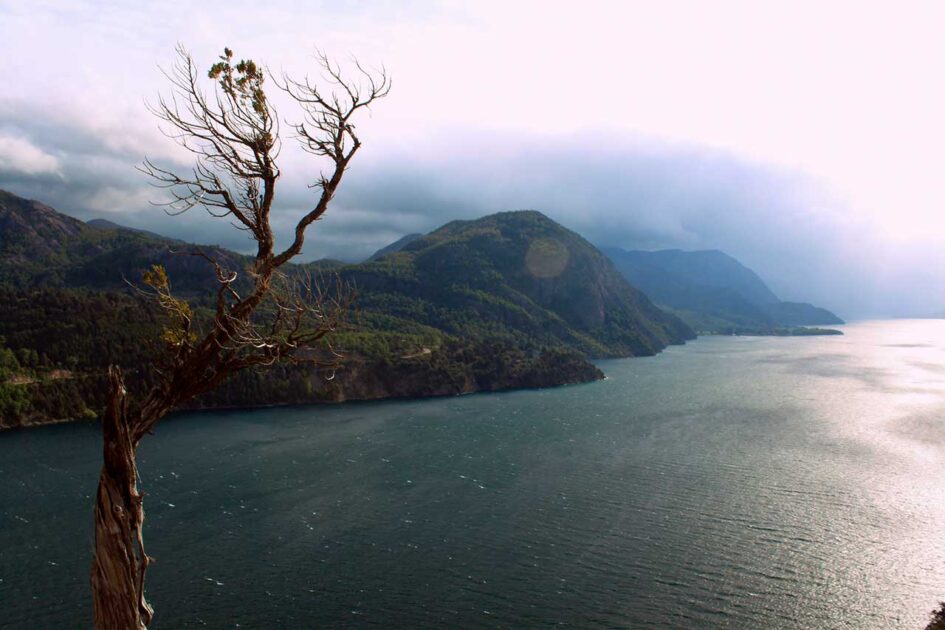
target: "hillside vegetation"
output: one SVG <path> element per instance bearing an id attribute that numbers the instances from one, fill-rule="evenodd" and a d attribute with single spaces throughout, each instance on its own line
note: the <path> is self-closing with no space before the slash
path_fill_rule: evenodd
<path id="1" fill-rule="evenodd" d="M 474 221 L 453 222 L 425 236 L 408 239 L 356 266 L 327 261 L 292 267 L 288 272 L 321 275 L 328 286 L 340 280 L 354 287 L 358 296 L 350 327 L 332 338 L 333 347 L 345 356 L 341 368 L 330 374 L 306 366 L 292 365 L 242 373 L 194 404 L 198 407 L 224 407 L 439 395 L 585 382 L 603 377 L 589 358 L 650 355 L 695 335 L 682 321 L 654 306 L 644 294 L 630 286 L 606 257 L 584 239 L 535 211 L 500 213 Z M 147 387 L 163 323 L 157 308 L 130 288 L 154 262 L 166 266 L 175 293 L 190 300 L 198 318 L 211 306 L 212 268 L 194 252 L 202 252 L 245 277 L 248 258 L 218 247 L 193 245 L 102 222 L 88 224 L 0 190 L 0 427 L 96 416 L 101 409 L 104 371 L 111 362 L 124 366 L 132 387 Z"/>

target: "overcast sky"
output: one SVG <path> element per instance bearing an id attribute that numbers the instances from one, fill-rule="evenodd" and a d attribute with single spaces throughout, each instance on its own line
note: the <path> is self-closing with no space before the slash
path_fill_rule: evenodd
<path id="1" fill-rule="evenodd" d="M 84 219 L 101 217 L 175 236 L 247 250 L 246 235 L 197 212 L 169 219 L 147 202 L 161 197 L 134 168 L 145 157 L 181 159 L 144 106 L 167 87 L 158 66 L 170 67 L 179 41 L 207 68 L 226 45 L 280 73 L 315 73 L 311 55 L 317 46 L 339 59 L 354 55 L 367 64 L 387 66 L 395 88 L 358 126 L 365 143 L 328 217 L 317 225 L 305 257 L 359 258 L 409 232 L 428 231 L 449 220 L 520 208 L 538 209 L 598 244 L 637 248 L 723 249 L 758 271 L 782 298 L 817 302 L 849 317 L 922 313 L 945 309 L 945 159 L 945 37 L 945 3 L 886 2 L 324 2 L 51 2 L 6 0 L 0 6 L 0 186 Z M 284 153 L 277 226 L 284 231 L 310 203 L 317 166 L 296 152 Z"/>

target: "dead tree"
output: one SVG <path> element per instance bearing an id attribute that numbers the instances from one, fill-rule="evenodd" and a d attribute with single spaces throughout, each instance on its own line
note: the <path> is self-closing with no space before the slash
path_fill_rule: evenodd
<path id="1" fill-rule="evenodd" d="M 240 270 L 226 268 L 205 254 L 216 283 L 212 316 L 197 318 L 188 302 L 174 295 L 164 268 L 155 265 L 144 277 L 144 283 L 168 318 L 163 337 L 165 357 L 155 369 L 155 385 L 139 399 L 127 393 L 120 368 L 113 366 L 109 370 L 107 406 L 103 419 L 104 459 L 94 511 L 95 547 L 91 578 L 95 627 L 102 629 L 146 628 L 154 613 L 145 598 L 145 575 L 151 559 L 145 551 L 142 533 L 144 518 L 135 454 L 142 439 L 167 413 L 213 388 L 239 370 L 287 361 L 319 361 L 326 358 L 320 342 L 337 327 L 350 303 L 350 294 L 324 291 L 284 267 L 302 251 L 307 228 L 325 214 L 349 164 L 361 145 L 352 122 L 357 113 L 389 93 L 390 81 L 385 71 L 369 72 L 353 61 L 353 78 L 320 52 L 316 57 L 328 86 L 326 91 L 308 80 L 276 79 L 275 83 L 301 110 L 301 121 L 291 126 L 305 150 L 328 163 L 315 185 L 317 196 L 311 209 L 298 220 L 290 245 L 277 251 L 270 218 L 280 173 L 276 162 L 280 151 L 279 118 L 264 90 L 266 72 L 251 60 L 235 61 L 229 48 L 209 70 L 212 89 L 205 91 L 196 65 L 184 48 L 178 48 L 178 63 L 166 74 L 173 91 L 153 108 L 166 133 L 195 155 L 195 165 L 184 175 L 146 160 L 140 169 L 172 194 L 165 210 L 174 215 L 198 206 L 248 232 L 257 245 L 248 280 L 238 292 L 235 282 Z"/>

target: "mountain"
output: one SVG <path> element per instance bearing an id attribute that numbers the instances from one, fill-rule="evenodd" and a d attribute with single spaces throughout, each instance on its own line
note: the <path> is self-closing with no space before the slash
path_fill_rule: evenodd
<path id="1" fill-rule="evenodd" d="M 371 320 L 396 320 L 396 324 L 428 326 L 455 335 L 489 335 L 532 345 L 565 344 L 593 357 L 649 355 L 694 335 L 681 321 L 655 307 L 646 296 L 629 285 L 606 256 L 578 235 L 534 210 L 502 213 L 471 221 L 454 221 L 424 236 L 400 239 L 375 260 L 349 266 L 326 260 L 287 269 L 330 270 L 358 288 L 358 309 Z M 214 288 L 212 269 L 198 253 L 204 253 L 237 272 L 247 270 L 251 258 L 214 246 L 194 245 L 107 223 L 90 226 L 40 204 L 6 193 L 0 199 L 0 224 L 10 224 L 0 245 L 0 282 L 20 288 L 58 288 L 125 291 L 154 263 L 165 265 L 176 293 L 198 301 Z M 11 264 L 8 243 L 16 244 L 17 259 Z"/>
<path id="2" fill-rule="evenodd" d="M 78 220 L 60 213 L 41 203 L 20 198 L 0 189 L 0 276 L 15 282 L 22 276 L 42 274 L 44 262 L 59 264 L 67 262 L 66 248 L 90 230 L 85 224 Z"/>
<path id="3" fill-rule="evenodd" d="M 0 189 L 0 283 L 20 288 L 80 288 L 123 291 L 128 288 L 126 280 L 137 283 L 144 272 L 154 263 L 163 264 L 174 281 L 175 290 L 184 293 L 205 293 L 212 277 L 205 259 L 193 255 L 201 251 L 234 269 L 245 269 L 249 262 L 248 258 L 216 246 L 199 246 L 105 222 L 97 222 L 91 225 L 60 213 L 39 202 L 23 199 Z"/>
<path id="4" fill-rule="evenodd" d="M 400 251 L 406 246 L 415 240 L 420 238 L 424 235 L 416 232 L 402 237 L 390 244 L 376 251 L 376 252 L 366 259 L 366 262 L 372 262 L 382 257 L 387 254 Z"/>
<path id="5" fill-rule="evenodd" d="M 456 221 L 404 245 L 400 251 L 370 262 L 343 268 L 340 275 L 364 292 L 359 302 L 363 309 L 414 320 L 456 334 L 474 333 L 499 338 L 523 340 L 532 345 L 563 344 L 595 357 L 652 355 L 671 343 L 680 343 L 694 334 L 677 318 L 655 307 L 645 295 L 627 283 L 607 257 L 581 237 L 536 211 L 504 212 L 471 221 Z"/>
<path id="6" fill-rule="evenodd" d="M 77 219 L 62 214 L 39 202 L 21 198 L 0 189 L 0 253 L 5 264 L 11 258 L 26 262 L 28 256 L 50 256 L 61 250 L 66 243 L 87 229 L 86 225 Z"/>
<path id="7" fill-rule="evenodd" d="M 647 297 L 627 283 L 610 261 L 584 239 L 537 212 L 515 212 L 449 224 L 372 261 L 354 265 L 323 261 L 287 268 L 287 273 L 313 271 L 355 286 L 359 296 L 353 327 L 334 336 L 333 344 L 346 358 L 332 380 L 310 368 L 292 365 L 240 373 L 213 393 L 193 402 L 193 407 L 243 406 L 437 395 L 585 382 L 604 377 L 587 358 L 648 355 L 694 335 L 684 323 L 654 306 Z M 112 362 L 124 365 L 130 386 L 139 391 L 146 385 L 162 321 L 154 306 L 128 287 L 154 262 L 166 265 L 175 293 L 189 299 L 198 318 L 208 314 L 214 275 L 204 259 L 191 254 L 203 252 L 242 272 L 250 259 L 218 247 L 193 245 L 114 225 L 82 223 L 41 204 L 3 193 L 0 201 L 0 427 L 95 415 L 101 407 L 105 367 Z"/>
<path id="8" fill-rule="evenodd" d="M 686 252 L 681 250 L 631 251 L 606 247 L 605 252 L 628 281 L 642 290 L 655 302 L 677 314 L 692 327 L 702 332 L 783 333 L 795 327 L 843 324 L 842 320 L 829 311 L 805 303 L 783 302 L 769 289 L 758 275 L 735 259 L 718 250 Z"/>

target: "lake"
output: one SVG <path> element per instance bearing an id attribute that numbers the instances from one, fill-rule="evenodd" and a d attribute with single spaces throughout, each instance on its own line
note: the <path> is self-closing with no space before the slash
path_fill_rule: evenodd
<path id="1" fill-rule="evenodd" d="M 945 321 L 904 320 L 848 324 L 843 337 L 707 337 L 650 358 L 599 362 L 608 380 L 571 387 L 436 399 L 177 415 L 144 441 L 139 459 L 148 516 L 144 540 L 156 561 L 148 575 L 148 595 L 157 613 L 152 627 L 443 627 L 922 628 L 945 587 Z M 88 586 L 92 502 L 100 458 L 100 438 L 95 426 L 77 423 L 0 434 L 0 627 L 88 627 L 90 617 Z"/>

